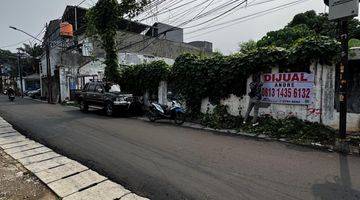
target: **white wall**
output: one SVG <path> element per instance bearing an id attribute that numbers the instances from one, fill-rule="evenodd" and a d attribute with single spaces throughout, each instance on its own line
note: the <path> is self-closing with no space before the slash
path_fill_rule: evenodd
<path id="1" fill-rule="evenodd" d="M 315 86 L 314 90 L 315 96 L 313 103 L 309 105 L 302 105 L 264 104 L 261 107 L 259 111 L 260 115 L 268 114 L 276 118 L 284 118 L 290 116 L 295 116 L 301 119 L 313 122 L 317 122 L 337 128 L 339 127 L 339 114 L 335 109 L 334 101 L 335 97 L 335 66 L 323 66 L 315 63 L 311 65 L 310 70 L 315 76 Z M 221 101 L 221 105 L 227 105 L 229 114 L 236 116 L 244 116 L 248 105 L 249 99 L 248 95 L 245 95 L 242 99 L 234 95 L 230 95 L 230 97 Z M 360 114 L 349 113 L 347 127 L 349 131 L 360 131 Z M 201 110 L 202 114 L 208 111 L 211 113 L 215 107 L 215 105 L 211 105 L 208 98 L 202 100 Z M 273 68 L 272 73 L 278 73 L 278 68 Z M 249 84 L 252 80 L 248 77 L 247 83 Z M 247 94 L 249 91 L 249 85 L 247 88 Z"/>

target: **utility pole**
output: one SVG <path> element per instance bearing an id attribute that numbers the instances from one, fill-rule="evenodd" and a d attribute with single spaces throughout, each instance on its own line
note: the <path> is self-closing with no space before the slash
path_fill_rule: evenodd
<path id="1" fill-rule="evenodd" d="M 50 36 L 45 35 L 45 42 L 44 40 L 45 46 L 46 61 L 47 77 L 47 83 L 48 87 L 47 98 L 48 103 L 53 103 L 52 86 L 51 68 L 50 61 L 50 40 L 49 38 Z M 48 24 L 46 24 L 46 31 L 48 28 Z"/>
<path id="2" fill-rule="evenodd" d="M 19 50 L 18 49 L 17 58 L 17 63 L 18 67 L 17 65 L 19 78 L 20 86 L 21 95 L 22 99 L 24 97 L 23 92 L 23 83 L 22 72 L 22 68 L 20 62 L 20 57 L 21 55 Z"/>
<path id="3" fill-rule="evenodd" d="M 335 21 L 339 23 L 340 27 L 340 32 L 339 39 L 341 42 L 341 59 L 339 77 L 339 96 L 340 110 L 339 133 L 339 139 L 338 147 L 341 152 L 349 152 L 349 147 L 346 141 L 347 108 L 348 90 L 349 74 L 348 63 L 349 45 L 348 47 L 349 37 L 348 22 L 354 17 L 358 16 L 359 10 L 359 0 L 324 0 L 324 2 L 329 8 L 329 20 Z"/>
<path id="4" fill-rule="evenodd" d="M 52 96 L 52 84 L 51 73 L 50 56 L 50 39 L 51 33 L 50 35 L 46 35 L 45 33 L 45 41 L 44 39 L 45 47 L 46 58 L 47 68 L 47 74 L 48 90 L 48 94 L 47 99 L 48 97 L 48 103 L 53 103 Z M 8 27 L 10 28 L 23 33 L 33 38 L 41 43 L 42 43 L 42 41 L 36 37 L 22 30 L 12 26 Z M 48 24 L 46 24 L 46 31 L 48 28 Z M 21 85 L 22 87 L 22 84 Z"/>
<path id="5" fill-rule="evenodd" d="M 341 20 L 343 21 L 339 22 L 341 27 L 340 30 L 340 38 L 342 49 L 341 57 L 340 70 L 340 82 L 339 87 L 340 85 L 339 91 L 340 113 L 340 118 L 339 135 L 341 139 L 346 139 L 346 130 L 347 116 L 347 112 L 348 84 L 349 79 L 348 68 L 348 40 L 349 42 L 348 33 L 348 21 L 346 20 Z"/>
<path id="6" fill-rule="evenodd" d="M 76 32 L 78 28 L 78 23 L 77 19 L 78 21 L 77 12 L 77 6 L 75 6 L 74 10 L 75 14 L 74 12 L 75 21 L 74 19 L 75 29 Z"/>

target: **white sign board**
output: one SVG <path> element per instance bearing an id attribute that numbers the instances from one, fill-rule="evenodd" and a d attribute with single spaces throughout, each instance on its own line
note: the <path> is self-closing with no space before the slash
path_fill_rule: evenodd
<path id="1" fill-rule="evenodd" d="M 304 105 L 308 105 L 312 103 L 314 96 L 313 90 L 314 88 L 314 74 L 303 73 L 299 73 L 287 73 L 265 74 L 263 76 L 263 81 L 264 83 L 262 89 L 262 102 L 268 103 L 287 104 Z"/>
<path id="2" fill-rule="evenodd" d="M 354 17 L 358 16 L 359 6 L 359 0 L 329 0 L 329 20 L 337 20 L 341 19 Z"/>

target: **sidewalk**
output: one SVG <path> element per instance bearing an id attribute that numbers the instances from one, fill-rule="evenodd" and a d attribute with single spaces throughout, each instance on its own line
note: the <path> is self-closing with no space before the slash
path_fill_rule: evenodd
<path id="1" fill-rule="evenodd" d="M 0 150 L 4 163 L 0 169 L 0 200 L 11 199 L 51 200 L 53 199 L 76 200 L 112 200 L 116 199 L 123 200 L 148 200 L 139 196 L 126 189 L 122 186 L 109 180 L 105 177 L 99 174 L 85 166 L 75 161 L 63 156 L 40 144 L 27 138 L 12 128 L 12 126 L 0 117 Z M 59 198 L 50 192 L 50 188 L 56 194 Z M 11 163 L 13 167 L 6 167 Z M 36 178 L 29 174 L 35 174 Z M 53 195 L 47 196 L 47 192 Z M 9 179 L 14 181 L 8 183 Z M 37 178 L 41 179 L 41 184 Z"/>
<path id="2" fill-rule="evenodd" d="M 21 166 L 17 161 L 13 159 L 0 149 L 0 200 L 15 199 L 40 200 L 54 200 L 58 199 L 55 194 L 39 180 L 34 176 L 30 174 L 28 170 Z"/>

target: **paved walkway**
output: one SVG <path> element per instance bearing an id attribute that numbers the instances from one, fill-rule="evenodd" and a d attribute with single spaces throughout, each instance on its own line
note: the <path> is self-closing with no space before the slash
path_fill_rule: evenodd
<path id="1" fill-rule="evenodd" d="M 0 117 L 0 148 L 23 165 L 27 169 L 33 173 L 44 183 L 60 197 L 64 200 L 112 200 L 116 199 L 123 200 L 144 200 L 146 199 L 136 195 L 127 190 L 122 186 L 113 182 L 75 161 L 58 154 L 46 147 L 25 137 L 12 128 L 12 126 Z"/>

